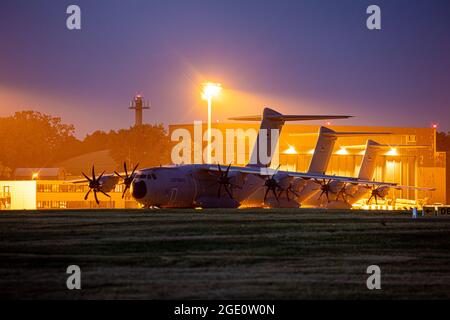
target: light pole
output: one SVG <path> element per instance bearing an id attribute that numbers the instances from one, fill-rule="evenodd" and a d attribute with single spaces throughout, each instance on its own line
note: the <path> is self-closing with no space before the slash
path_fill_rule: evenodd
<path id="1" fill-rule="evenodd" d="M 222 89 L 222 88 L 221 84 L 208 82 L 203 84 L 203 88 L 202 97 L 205 100 L 207 100 L 208 106 L 208 116 L 207 143 L 207 163 L 211 165 L 211 124 L 212 102 L 212 98 L 218 95 Z"/>

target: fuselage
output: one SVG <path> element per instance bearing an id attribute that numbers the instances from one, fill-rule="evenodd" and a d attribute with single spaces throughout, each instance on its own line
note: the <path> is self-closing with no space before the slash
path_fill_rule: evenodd
<path id="1" fill-rule="evenodd" d="M 134 199 L 144 207 L 177 208 L 191 208 L 195 207 L 212 208 L 235 208 L 240 206 L 242 200 L 247 197 L 262 185 L 263 180 L 259 177 L 251 174 L 230 173 L 230 181 L 234 184 L 229 189 L 232 197 L 229 196 L 223 187 L 219 191 L 218 174 L 205 170 L 206 165 L 188 165 L 157 167 L 139 170 L 136 174 L 131 185 L 131 194 Z"/>

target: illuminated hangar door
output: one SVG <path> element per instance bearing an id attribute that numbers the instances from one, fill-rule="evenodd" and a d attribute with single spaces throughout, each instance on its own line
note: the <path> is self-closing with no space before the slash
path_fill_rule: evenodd
<path id="1" fill-rule="evenodd" d="M 401 184 L 402 182 L 402 162 L 397 160 L 393 159 L 386 158 L 385 174 L 385 178 L 384 181 L 389 182 Z M 403 198 L 402 190 L 399 190 L 391 189 L 392 194 L 393 193 L 394 198 Z"/>

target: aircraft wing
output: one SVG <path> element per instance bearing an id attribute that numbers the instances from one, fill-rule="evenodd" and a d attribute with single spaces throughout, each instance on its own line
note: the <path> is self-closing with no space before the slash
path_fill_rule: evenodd
<path id="1" fill-rule="evenodd" d="M 393 188 L 399 190 L 406 189 L 411 189 L 421 191 L 434 191 L 437 189 L 433 187 L 424 187 L 406 186 L 400 186 L 398 185 Z"/>
<path id="2" fill-rule="evenodd" d="M 88 183 L 87 179 L 85 178 L 81 178 L 83 179 L 76 179 L 64 181 L 68 183 L 79 184 L 84 183 Z"/>
<path id="3" fill-rule="evenodd" d="M 311 179 L 316 180 L 331 180 L 346 183 L 369 185 L 386 186 L 393 187 L 398 185 L 396 183 L 380 182 L 375 181 L 363 180 L 357 178 L 340 176 L 321 174 L 303 173 L 299 172 L 281 171 L 277 171 L 273 169 L 269 168 L 261 167 L 246 167 L 230 166 L 229 172 L 237 172 L 245 174 L 252 174 L 262 176 L 270 176 L 278 172 L 290 177 L 303 179 L 307 180 Z M 218 166 L 210 165 L 206 165 L 204 169 L 211 172 L 219 172 Z"/>
<path id="4" fill-rule="evenodd" d="M 80 184 L 84 183 L 85 184 L 90 182 L 85 178 L 79 178 L 81 179 L 76 179 L 64 181 L 68 183 Z M 113 173 L 109 174 L 103 174 L 102 179 L 102 181 L 105 181 L 111 178 L 115 178 L 115 174 Z"/>

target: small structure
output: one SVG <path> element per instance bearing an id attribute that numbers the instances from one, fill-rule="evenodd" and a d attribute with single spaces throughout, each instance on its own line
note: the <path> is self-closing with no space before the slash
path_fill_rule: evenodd
<path id="1" fill-rule="evenodd" d="M 142 117 L 143 111 L 144 109 L 148 109 L 150 108 L 150 104 L 148 102 L 144 102 L 143 97 L 140 95 L 136 95 L 132 101 L 131 100 L 129 109 L 134 109 L 135 111 L 135 126 L 141 126 L 143 123 Z"/>

